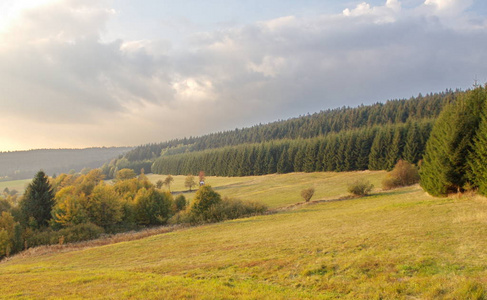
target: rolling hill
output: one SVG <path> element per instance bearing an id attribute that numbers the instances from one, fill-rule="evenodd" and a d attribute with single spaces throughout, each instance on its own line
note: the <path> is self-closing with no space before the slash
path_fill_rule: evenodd
<path id="1" fill-rule="evenodd" d="M 278 213 L 192 228 L 182 228 L 171 232 L 134 241 L 129 241 L 97 247 L 79 247 L 67 245 L 56 250 L 36 253 L 35 249 L 0 263 L 0 292 L 5 297 L 46 299 L 53 298 L 145 299 L 149 298 L 216 299 L 240 298 L 245 299 L 369 299 L 373 298 L 392 299 L 482 299 L 486 297 L 487 275 L 487 243 L 485 239 L 487 202 L 485 198 L 467 195 L 441 199 L 429 197 L 417 186 L 388 191 L 374 190 L 371 196 L 340 201 L 317 202 L 307 205 L 289 207 L 290 200 L 272 196 L 273 192 L 265 193 L 266 189 L 277 191 L 276 182 L 282 181 L 284 186 L 293 185 L 296 190 L 311 184 L 321 188 L 323 200 L 339 200 L 346 192 L 347 178 L 367 178 L 374 182 L 380 181 L 385 172 L 354 172 L 350 173 L 302 173 L 259 177 L 226 179 L 210 178 L 216 188 L 234 197 L 251 198 L 281 209 Z M 288 190 L 289 197 L 299 202 L 299 191 Z M 252 195 L 251 190 L 264 192 Z"/>

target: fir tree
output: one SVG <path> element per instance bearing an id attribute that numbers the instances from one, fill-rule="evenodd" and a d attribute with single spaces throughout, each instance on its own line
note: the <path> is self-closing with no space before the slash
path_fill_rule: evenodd
<path id="1" fill-rule="evenodd" d="M 461 99 L 455 104 L 447 106 L 440 115 L 432 130 L 430 138 L 427 143 L 423 163 L 420 170 L 421 182 L 422 187 L 430 194 L 434 196 L 445 196 L 449 193 L 458 192 L 462 190 L 468 179 L 467 174 L 471 174 L 467 159 L 471 150 L 472 141 L 480 120 L 480 110 L 483 100 L 478 95 L 478 89 L 468 93 L 465 99 Z"/>
<path id="2" fill-rule="evenodd" d="M 407 129 L 407 134 L 405 143 L 403 151 L 402 158 L 408 162 L 414 164 L 418 162 L 419 158 L 418 156 L 421 142 L 417 123 L 412 124 L 408 122 Z"/>
<path id="3" fill-rule="evenodd" d="M 469 158 L 469 165 L 470 169 L 468 175 L 470 179 L 478 189 L 479 193 L 485 196 L 487 195 L 487 100 L 487 92 L 485 88 L 480 88 L 476 91 L 478 94 L 478 96 L 484 98 L 484 105 L 482 111 L 480 124 L 475 136 L 473 149 Z"/>
<path id="4" fill-rule="evenodd" d="M 48 222 L 51 218 L 51 211 L 55 203 L 53 190 L 45 173 L 41 170 L 36 175 L 33 180 L 28 186 L 24 194 L 23 200 L 21 201 L 20 206 L 22 212 L 28 223 L 33 219 L 38 227 L 43 227 L 48 225 Z"/>

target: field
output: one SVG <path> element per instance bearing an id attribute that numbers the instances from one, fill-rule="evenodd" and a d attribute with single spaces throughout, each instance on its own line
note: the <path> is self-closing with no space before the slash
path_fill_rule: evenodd
<path id="1" fill-rule="evenodd" d="M 424 193 L 418 185 L 391 191 L 374 190 L 371 196 L 338 201 L 323 202 L 300 206 L 273 214 L 184 229 L 139 240 L 64 252 L 56 252 L 40 255 L 20 255 L 0 263 L 0 295 L 7 298 L 31 299 L 36 298 L 167 299 L 336 299 L 485 299 L 487 284 L 487 199 L 475 196 L 444 198 L 433 198 Z M 263 202 L 274 208 L 283 207 L 300 201 L 299 190 L 312 185 L 317 189 L 316 198 L 335 200 L 346 195 L 346 185 L 356 177 L 366 177 L 378 187 L 385 172 L 353 172 L 274 175 L 243 178 L 208 178 L 208 182 L 224 195 Z M 183 176 L 176 180 L 172 189 L 182 191 Z"/>
<path id="2" fill-rule="evenodd" d="M 361 178 L 365 178 L 371 182 L 376 188 L 380 188 L 382 179 L 385 172 L 377 172 L 363 171 L 361 172 L 345 172 L 307 173 L 278 174 L 259 176 L 237 177 L 207 177 L 205 182 L 210 185 L 223 196 L 249 201 L 257 201 L 265 204 L 272 208 L 277 208 L 293 204 L 302 201 L 300 194 L 301 190 L 311 187 L 315 187 L 315 194 L 312 200 L 319 199 L 333 199 L 347 194 L 347 185 Z M 171 191 L 176 192 L 186 191 L 188 190 L 184 185 L 185 176 L 173 176 L 174 182 L 171 186 Z M 160 179 L 164 180 L 166 176 L 162 175 L 149 174 L 148 176 L 151 181 L 155 183 Z M 185 193 L 186 197 L 190 200 L 194 197 L 194 193 Z"/>
<path id="3" fill-rule="evenodd" d="M 10 190 L 16 190 L 20 193 L 18 194 L 23 194 L 24 191 L 27 186 L 31 181 L 31 179 L 26 179 L 22 180 L 16 180 L 0 182 L 0 192 L 3 192 L 4 189 L 7 188 Z"/>

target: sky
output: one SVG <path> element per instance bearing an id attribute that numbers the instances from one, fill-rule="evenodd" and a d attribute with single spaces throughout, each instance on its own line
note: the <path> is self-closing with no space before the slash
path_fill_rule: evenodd
<path id="1" fill-rule="evenodd" d="M 467 90 L 476 82 L 487 83 L 487 0 L 380 0 L 358 1 L 318 0 L 205 0 L 0 0 L 0 152 L 44 148 L 78 148 L 108 146 L 133 146 L 251 126 L 343 106 L 355 106 L 458 88 Z"/>

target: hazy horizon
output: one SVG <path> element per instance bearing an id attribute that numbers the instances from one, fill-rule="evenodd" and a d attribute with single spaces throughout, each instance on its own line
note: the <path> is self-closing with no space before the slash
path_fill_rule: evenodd
<path id="1" fill-rule="evenodd" d="M 147 1 L 9 0 L 0 2 L 0 106 L 2 112 L 0 142 L 0 151 L 62 148 L 129 147 L 267 123 L 338 107 L 369 104 L 458 88 L 471 88 L 475 80 L 482 84 L 487 83 L 487 2 L 479 0 L 460 0 L 306 1 L 206 1 Z"/>

